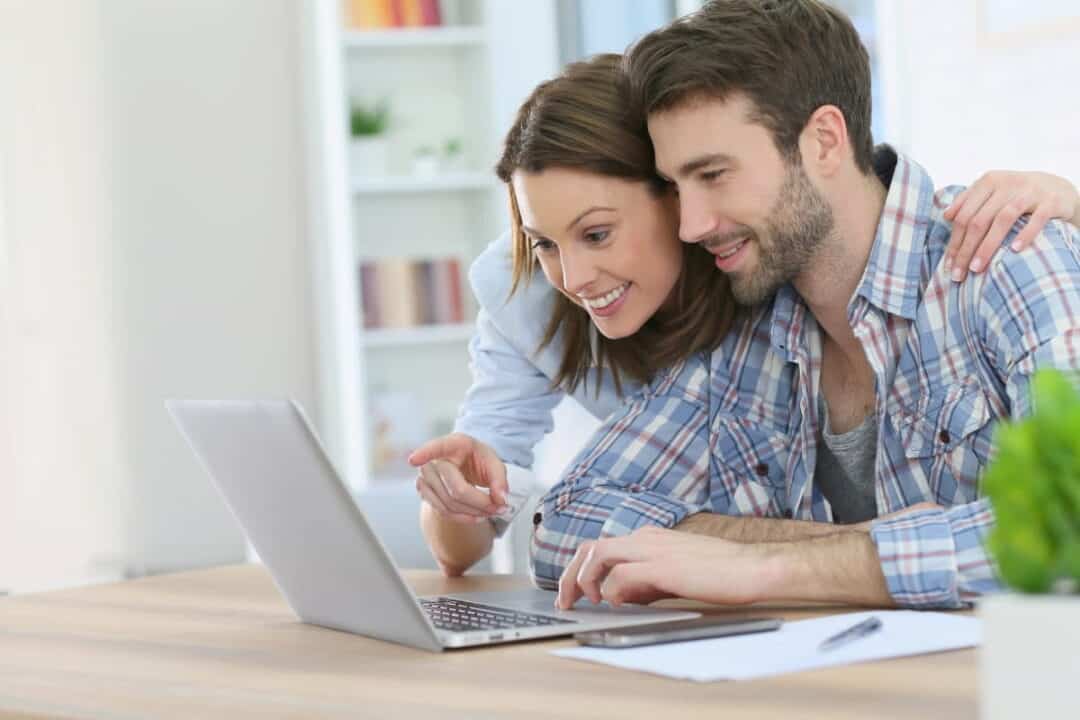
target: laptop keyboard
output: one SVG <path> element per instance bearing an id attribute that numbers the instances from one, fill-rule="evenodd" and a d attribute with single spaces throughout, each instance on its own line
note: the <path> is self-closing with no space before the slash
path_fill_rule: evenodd
<path id="1" fill-rule="evenodd" d="M 537 614 L 528 613 L 472 602 L 448 598 L 434 598 L 432 599 L 420 599 L 420 603 L 436 628 L 453 632 L 546 626 L 562 624 L 574 624 L 574 621 Z"/>

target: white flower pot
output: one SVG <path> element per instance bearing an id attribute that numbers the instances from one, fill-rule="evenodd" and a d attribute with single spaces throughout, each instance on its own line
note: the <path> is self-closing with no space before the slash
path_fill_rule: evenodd
<path id="1" fill-rule="evenodd" d="M 383 136 L 353 136 L 350 141 L 349 152 L 350 174 L 354 177 L 379 177 L 387 175 L 388 139 Z"/>
<path id="2" fill-rule="evenodd" d="M 455 172 L 461 172 L 465 170 L 466 166 L 464 154 L 459 152 L 460 153 L 448 154 L 443 156 L 442 163 L 443 167 L 448 171 Z"/>
<path id="3" fill-rule="evenodd" d="M 415 156 L 412 161 L 412 171 L 414 175 L 427 178 L 434 177 L 439 173 L 440 165 L 438 157 L 434 155 L 423 154 Z"/>
<path id="4" fill-rule="evenodd" d="M 1075 684 L 1080 682 L 1080 595 L 1029 595 L 1008 593 L 984 598 L 978 602 L 977 613 L 983 623 L 983 643 L 979 650 L 979 674 L 980 716 L 983 720 L 1080 717 L 1080 705 Z"/>

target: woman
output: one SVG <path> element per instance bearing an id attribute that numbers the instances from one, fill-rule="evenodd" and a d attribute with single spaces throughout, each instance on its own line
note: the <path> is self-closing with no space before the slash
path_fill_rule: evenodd
<path id="1" fill-rule="evenodd" d="M 699 247 L 679 242 L 677 198 L 654 175 L 652 148 L 643 122 L 627 114 L 617 71 L 619 56 L 606 55 L 569 66 L 561 76 L 538 87 L 523 105 L 508 136 L 496 173 L 509 187 L 512 229 L 509 243 L 497 243 L 478 260 L 470 275 L 482 309 L 471 348 L 476 376 L 454 434 L 430 442 L 415 452 L 410 461 L 421 469 L 417 478 L 423 532 L 442 570 L 449 575 L 460 574 L 488 553 L 501 524 L 493 521 L 508 501 L 505 462 L 531 466 L 531 448 L 551 426 L 551 409 L 568 392 L 597 417 L 604 417 L 655 371 L 720 343 L 733 311 L 725 279 Z M 1057 177 L 1034 174 L 987 174 L 961 196 L 949 212 L 957 228 L 950 253 L 960 278 L 974 255 L 984 266 L 1020 213 L 1034 212 L 1019 246 L 1028 244 L 1049 217 L 1060 215 L 1080 221 L 1076 190 Z M 548 308 L 549 323 L 532 338 L 529 333 L 536 325 L 536 306 Z M 504 273 L 507 245 L 512 246 L 512 274 Z M 530 282 L 538 264 L 549 283 Z"/>

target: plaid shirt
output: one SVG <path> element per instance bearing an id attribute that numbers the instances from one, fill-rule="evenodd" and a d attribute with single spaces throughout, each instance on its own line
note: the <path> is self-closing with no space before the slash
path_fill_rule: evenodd
<path id="1" fill-rule="evenodd" d="M 999 251 L 985 272 L 956 285 L 941 263 L 951 228 L 941 215 L 961 187 L 936 192 L 924 169 L 887 148 L 878 152 L 879 173 L 889 189 L 866 270 L 847 313 L 876 377 L 878 436 L 875 491 L 879 517 L 927 500 L 944 508 L 874 522 L 871 533 L 891 595 L 903 607 L 957 607 L 971 597 L 1000 587 L 984 542 L 994 520 L 988 501 L 979 497 L 979 476 L 992 455 L 991 436 L 996 421 L 1028 413 L 1028 377 L 1037 367 L 1080 368 L 1080 234 L 1070 225 L 1052 221 L 1027 252 Z M 747 311 L 712 355 L 699 355 L 663 372 L 607 421 L 542 501 L 531 545 L 532 572 L 538 585 L 552 588 L 582 540 L 626 534 L 643 525 L 671 527 L 698 511 L 832 522 L 831 506 L 812 480 L 821 421 L 817 413 L 823 332 L 791 286 L 782 288 L 770 303 Z"/>

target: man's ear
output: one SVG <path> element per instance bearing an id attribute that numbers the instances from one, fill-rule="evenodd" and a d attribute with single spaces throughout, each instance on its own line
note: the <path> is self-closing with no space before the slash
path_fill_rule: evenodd
<path id="1" fill-rule="evenodd" d="M 800 136 L 799 143 L 804 164 L 808 170 L 813 168 L 816 174 L 826 178 L 834 176 L 842 166 L 843 162 L 851 156 L 850 145 L 845 119 L 840 109 L 833 105 L 824 105 L 814 110 Z"/>

